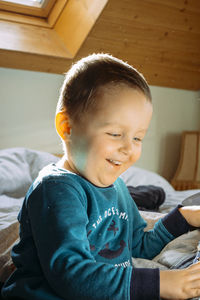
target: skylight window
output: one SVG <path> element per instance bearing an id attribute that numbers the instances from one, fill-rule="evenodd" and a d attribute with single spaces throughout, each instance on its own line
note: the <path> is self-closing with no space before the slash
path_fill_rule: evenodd
<path id="1" fill-rule="evenodd" d="M 25 15 L 30 15 L 34 16 L 47 17 L 54 5 L 56 1 L 57 0 L 0 0 L 0 9 L 4 11 L 16 13 L 19 13 Z"/>
<path id="2" fill-rule="evenodd" d="M 7 3 L 5 2 L 16 4 L 22 5 L 26 6 L 41 7 L 46 3 L 44 2 L 49 2 L 45 0 L 1 0 L 0 2 L 2 2 Z"/>

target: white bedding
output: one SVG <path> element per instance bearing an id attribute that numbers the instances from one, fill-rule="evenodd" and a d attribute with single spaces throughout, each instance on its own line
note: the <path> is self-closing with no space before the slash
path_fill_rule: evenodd
<path id="1" fill-rule="evenodd" d="M 180 191 L 176 191 L 170 183 L 165 179 L 161 176 L 153 172 L 140 168 L 133 166 L 121 175 L 121 177 L 127 185 L 133 186 L 144 185 L 153 185 L 162 187 L 164 189 L 166 196 L 164 203 L 161 205 L 159 211 L 162 213 L 167 213 L 173 208 L 182 203 L 183 200 L 192 195 L 196 193 L 200 192 L 200 189 L 190 190 Z"/>
<path id="2" fill-rule="evenodd" d="M 18 227 L 17 216 L 24 197 L 29 187 L 41 168 L 50 163 L 58 161 L 58 157 L 45 152 L 42 152 L 24 148 L 12 148 L 8 149 L 0 150 L 0 281 L 3 282 L 12 271 L 13 267 L 10 257 L 10 251 L 13 245 L 16 241 L 18 237 Z M 164 203 L 160 208 L 160 213 L 150 212 L 145 211 L 140 214 L 146 219 L 148 224 L 147 228 L 152 228 L 156 220 L 161 217 L 167 212 L 180 203 L 187 197 L 195 193 L 200 192 L 200 190 L 176 191 L 173 188 L 164 178 L 155 173 L 139 168 L 133 166 L 121 175 L 122 178 L 127 185 L 137 186 L 140 185 L 154 185 L 162 187 L 167 195 Z M 197 241 L 200 240 L 200 233 L 197 229 L 195 232 L 189 233 L 182 238 L 181 236 L 177 242 L 177 238 L 174 243 L 170 244 L 159 256 L 155 258 L 153 264 L 148 261 L 142 260 L 134 260 L 135 266 L 146 265 L 157 266 L 165 268 L 172 267 L 173 265 L 173 259 L 183 255 L 178 248 L 179 241 L 184 242 L 184 256 L 195 252 Z M 171 251 L 175 251 L 173 256 Z"/>

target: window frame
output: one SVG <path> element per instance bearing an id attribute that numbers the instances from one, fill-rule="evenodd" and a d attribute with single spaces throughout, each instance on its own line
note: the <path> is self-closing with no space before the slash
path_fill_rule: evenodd
<path id="1" fill-rule="evenodd" d="M 70 65 L 97 19 L 109 0 L 81 0 L 77 1 L 71 0 L 57 0 L 49 16 L 45 18 L 41 17 L 26 16 L 16 13 L 0 12 L 0 67 L 20 69 L 37 71 L 61 74 L 65 72 Z"/>
<path id="2" fill-rule="evenodd" d="M 45 4 L 40 5 L 36 2 L 32 1 L 32 5 L 31 3 L 24 4 L 23 2 L 26 2 L 23 0 L 18 0 L 15 2 L 14 2 L 7 0 L 0 0 L 0 10 L 11 13 L 23 14 L 23 15 L 40 17 L 47 18 L 56 2 L 56 0 L 49 0 L 45 2 L 43 3 Z"/>
<path id="3" fill-rule="evenodd" d="M 0 11 L 0 20 L 13 22 L 16 23 L 27 24 L 39 26 L 49 28 L 53 28 L 53 27 L 58 19 L 68 1 L 69 0 L 57 0 L 54 4 L 52 8 L 49 12 L 47 16 L 32 16 L 28 14 L 24 14 L 17 12 L 5 10 Z M 1 3 L 0 5 L 0 10 L 1 8 Z M 53 3 L 52 1 L 51 4 Z M 13 8 L 14 10 L 14 5 Z"/>

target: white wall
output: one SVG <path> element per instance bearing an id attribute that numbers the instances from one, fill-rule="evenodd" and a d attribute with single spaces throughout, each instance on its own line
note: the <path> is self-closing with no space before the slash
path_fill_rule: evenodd
<path id="1" fill-rule="evenodd" d="M 179 160 L 181 141 L 181 135 L 182 131 L 191 131 L 195 130 L 200 131 L 200 101 L 198 92 L 168 88 L 151 86 L 151 88 L 153 99 L 153 106 L 154 110 L 152 119 L 149 130 L 144 140 L 143 147 L 143 152 L 140 160 L 137 165 L 159 173 L 168 179 L 171 179 L 176 170 Z"/>
<path id="2" fill-rule="evenodd" d="M 62 152 L 61 142 L 56 133 L 54 125 L 54 118 L 55 110 L 60 88 L 63 80 L 63 75 L 59 75 L 11 69 L 0 68 L 0 149 L 12 147 L 26 147 L 54 153 Z M 136 165 L 159 173 L 169 179 L 174 173 L 178 163 L 180 147 L 181 132 L 185 130 L 200 130 L 200 101 L 197 100 L 198 94 L 197 92 L 166 88 L 151 86 L 153 98 L 154 112 L 149 131 L 144 141 L 143 152 L 141 159 Z"/>
<path id="3" fill-rule="evenodd" d="M 56 106 L 60 88 L 64 77 L 59 75 L 35 72 L 0 68 L 0 148 L 17 147 L 25 147 L 52 152 L 61 152 L 60 141 L 54 128 L 54 118 Z"/>

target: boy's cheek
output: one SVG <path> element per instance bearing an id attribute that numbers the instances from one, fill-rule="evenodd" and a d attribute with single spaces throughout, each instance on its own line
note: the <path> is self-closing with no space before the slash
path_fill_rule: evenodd
<path id="1" fill-rule="evenodd" d="M 109 142 L 102 140 L 100 141 L 98 141 L 100 142 L 96 144 L 96 147 L 100 153 L 104 154 L 104 156 L 108 155 L 112 155 L 116 153 L 117 152 L 119 148 L 117 144 L 116 146 L 116 143 Z"/>
<path id="2" fill-rule="evenodd" d="M 130 159 L 131 163 L 132 164 L 133 164 L 138 161 L 141 156 L 141 152 L 142 154 L 141 149 L 142 148 L 138 148 L 136 152 L 136 149 L 133 154 L 132 154 Z"/>

